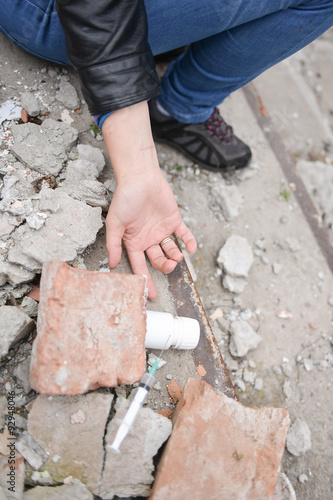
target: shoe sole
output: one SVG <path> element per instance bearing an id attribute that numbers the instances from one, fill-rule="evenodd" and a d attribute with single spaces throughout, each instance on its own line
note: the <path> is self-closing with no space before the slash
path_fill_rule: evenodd
<path id="1" fill-rule="evenodd" d="M 153 135 L 154 141 L 161 143 L 166 144 L 175 149 L 176 149 L 196 164 L 201 167 L 205 169 L 209 170 L 213 172 L 232 172 L 239 169 L 245 168 L 249 162 L 252 156 L 251 152 L 243 157 L 236 160 L 232 163 L 228 165 L 225 165 L 221 167 L 214 167 L 210 165 L 203 163 L 199 160 L 194 157 L 180 146 L 179 145 L 165 139 L 160 139 Z"/>

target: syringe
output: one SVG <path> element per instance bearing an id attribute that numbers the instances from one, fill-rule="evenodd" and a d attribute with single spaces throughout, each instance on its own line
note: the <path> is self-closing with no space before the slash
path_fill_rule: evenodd
<path id="1" fill-rule="evenodd" d="M 150 390 L 153 386 L 155 382 L 154 374 L 156 373 L 161 355 L 164 349 L 163 349 L 148 373 L 144 373 L 138 387 L 135 392 L 132 398 L 128 409 L 123 420 L 122 421 L 112 444 L 106 447 L 116 453 L 120 453 L 119 447 L 131 428 L 139 412 L 145 401 Z M 168 337 L 167 343 L 169 341 Z"/>

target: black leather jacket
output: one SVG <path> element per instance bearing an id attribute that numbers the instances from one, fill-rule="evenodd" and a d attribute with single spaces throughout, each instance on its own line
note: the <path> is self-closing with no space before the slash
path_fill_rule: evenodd
<path id="1" fill-rule="evenodd" d="M 57 9 L 61 24 L 65 33 L 68 56 L 72 64 L 79 74 L 84 97 L 93 115 L 104 114 L 148 99 L 159 94 L 159 83 L 155 68 L 154 60 L 147 39 L 147 25 L 145 8 L 143 0 L 57 0 Z"/>

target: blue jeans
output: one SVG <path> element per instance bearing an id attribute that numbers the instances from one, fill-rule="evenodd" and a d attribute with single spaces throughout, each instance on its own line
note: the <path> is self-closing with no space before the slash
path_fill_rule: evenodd
<path id="1" fill-rule="evenodd" d="M 220 104 L 230 93 L 243 86 L 268 68 L 304 47 L 333 25 L 333 0 L 145 0 L 148 21 L 149 41 L 154 55 L 185 45 L 190 46 L 188 51 L 170 64 L 166 75 L 162 77 L 160 103 L 174 118 L 186 123 L 202 122 L 208 118 L 216 105 Z M 70 64 L 67 55 L 64 35 L 55 10 L 55 0 L 0 0 L 0 31 L 14 43 L 35 55 L 60 64 Z"/>

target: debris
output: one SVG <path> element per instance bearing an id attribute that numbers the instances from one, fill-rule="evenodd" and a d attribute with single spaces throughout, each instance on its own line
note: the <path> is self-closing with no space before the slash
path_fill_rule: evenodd
<path id="1" fill-rule="evenodd" d="M 253 262 L 253 254 L 250 246 L 245 238 L 237 235 L 231 235 L 220 250 L 217 262 L 220 268 L 225 270 L 226 273 L 234 277 L 246 278 Z"/>
<path id="2" fill-rule="evenodd" d="M 242 293 L 243 292 L 246 285 L 247 285 L 247 281 L 243 278 L 228 276 L 230 275 L 225 275 L 223 279 L 222 283 L 224 287 L 225 288 L 233 293 L 238 294 Z"/>
<path id="3" fill-rule="evenodd" d="M 166 363 L 166 361 L 161 358 L 158 358 L 155 354 L 151 353 L 150 353 L 148 357 L 148 364 L 149 366 L 153 366 L 155 362 L 159 359 L 158 368 L 156 369 L 159 369 L 163 367 Z"/>
<path id="4" fill-rule="evenodd" d="M 312 371 L 313 369 L 313 361 L 311 359 L 307 358 L 306 357 L 303 361 L 304 367 L 306 371 Z"/>
<path id="5" fill-rule="evenodd" d="M 15 446 L 17 450 L 24 458 L 34 470 L 38 470 L 44 465 L 48 458 L 47 454 L 44 450 L 33 438 L 28 432 L 24 431 L 20 435 L 15 442 Z"/>
<path id="6" fill-rule="evenodd" d="M 256 409 L 247 407 L 224 395 L 216 394 L 210 385 L 199 379 L 190 379 L 187 382 L 179 405 L 174 417 L 174 429 L 163 453 L 150 499 L 171 498 L 195 499 L 210 498 L 270 498 L 275 489 L 285 443 L 285 439 L 289 424 L 289 416 L 285 409 L 270 408 Z M 266 454 L 263 460 L 263 448 Z"/>
<path id="7" fill-rule="evenodd" d="M 9 350 L 13 345 L 26 336 L 31 333 L 35 326 L 35 322 L 31 318 L 14 306 L 0 306 L 0 356 L 3 357 L 7 355 Z"/>
<path id="8" fill-rule="evenodd" d="M 168 392 L 174 403 L 177 403 L 179 400 L 181 396 L 181 394 L 183 390 L 184 389 L 180 388 L 174 379 L 172 379 L 171 383 L 167 386 Z"/>
<path id="9" fill-rule="evenodd" d="M 217 308 L 209 317 L 212 321 L 222 318 L 223 318 L 223 310 L 222 312 L 221 308 Z"/>
<path id="10" fill-rule="evenodd" d="M 52 480 L 57 483 L 61 482 L 70 475 L 84 483 L 88 489 L 97 494 L 104 457 L 103 440 L 107 421 L 111 408 L 113 398 L 112 394 L 103 394 L 96 392 L 91 392 L 83 396 L 70 397 L 66 396 L 53 397 L 39 396 L 33 403 L 28 418 L 28 432 L 47 453 L 49 457 L 42 470 L 47 471 Z M 71 425 L 71 415 L 76 415 L 80 409 L 87 416 L 80 425 Z M 55 462 L 51 459 L 56 455 L 62 458 Z M 39 482 L 37 477 L 35 482 Z"/>
<path id="11" fill-rule="evenodd" d="M 282 269 L 282 265 L 279 263 L 276 262 L 272 264 L 272 269 L 274 274 L 278 275 L 281 271 Z"/>
<path id="12" fill-rule="evenodd" d="M 30 361 L 30 357 L 29 357 L 24 360 L 18 363 L 16 367 L 14 368 L 13 372 L 14 376 L 18 379 L 20 384 L 23 388 L 26 395 L 27 394 L 29 393 L 31 389 L 29 382 Z"/>
<path id="13" fill-rule="evenodd" d="M 14 141 L 12 148 L 12 153 L 26 166 L 42 174 L 47 174 L 58 175 L 63 168 L 67 159 L 67 153 L 77 140 L 78 134 L 77 130 L 66 124 L 52 119 L 46 119 L 41 126 L 32 123 L 28 123 L 21 125 L 13 125 L 12 130 Z"/>
<path id="14" fill-rule="evenodd" d="M 29 271 L 21 266 L 5 261 L 1 255 L 0 258 L 0 287 L 8 283 L 14 287 L 15 287 L 23 283 L 28 283 L 32 281 L 35 276 L 35 272 Z"/>
<path id="15" fill-rule="evenodd" d="M 246 390 L 246 386 L 243 380 L 242 380 L 238 378 L 234 382 L 235 386 L 239 388 L 242 392 L 245 392 Z"/>
<path id="16" fill-rule="evenodd" d="M 77 92 L 75 88 L 68 82 L 67 77 L 62 77 L 60 83 L 59 90 L 56 95 L 56 99 L 60 102 L 67 108 L 74 110 L 79 107 L 79 101 Z"/>
<path id="17" fill-rule="evenodd" d="M 309 479 L 307 475 L 303 473 L 303 474 L 300 475 L 298 479 L 301 484 L 305 484 Z"/>
<path id="18" fill-rule="evenodd" d="M 255 390 L 259 391 L 263 390 L 263 379 L 261 378 L 256 378 L 254 385 Z"/>
<path id="19" fill-rule="evenodd" d="M 196 369 L 197 372 L 200 377 L 204 377 L 206 374 L 207 373 L 204 367 L 200 364 L 199 364 Z"/>
<path id="20" fill-rule="evenodd" d="M 312 445 L 311 440 L 311 433 L 309 428 L 305 421 L 304 421 L 299 418 L 297 418 L 291 425 L 287 435 L 286 445 L 287 449 L 292 455 L 296 456 L 300 456 L 304 454 L 311 449 Z"/>
<path id="21" fill-rule="evenodd" d="M 65 123 L 69 125 L 74 122 L 74 120 L 70 115 L 69 110 L 66 108 L 62 111 L 61 116 L 61 120 Z"/>
<path id="22" fill-rule="evenodd" d="M 38 302 L 33 299 L 30 297 L 26 296 L 22 301 L 21 305 L 20 306 L 20 310 L 32 318 L 36 318 L 38 313 Z"/>
<path id="23" fill-rule="evenodd" d="M 244 381 L 253 385 L 254 385 L 256 376 L 256 373 L 251 371 L 247 368 L 245 368 L 243 373 L 243 377 Z"/>
<path id="24" fill-rule="evenodd" d="M 29 490 L 24 493 L 24 500 L 72 500 L 76 499 L 83 500 L 93 500 L 93 495 L 80 481 L 76 480 L 74 484 L 57 486 L 37 486 Z"/>
<path id="25" fill-rule="evenodd" d="M 298 251 L 302 248 L 301 247 L 299 240 L 297 238 L 289 237 L 287 239 L 286 237 L 286 242 L 289 248 L 293 253 Z"/>
<path id="26" fill-rule="evenodd" d="M 290 399 L 292 395 L 291 382 L 289 380 L 285 380 L 283 384 L 283 393 L 286 399 L 288 400 Z"/>
<path id="27" fill-rule="evenodd" d="M 280 310 L 276 312 L 276 316 L 281 319 L 292 319 L 293 317 L 293 315 L 288 311 L 284 310 Z"/>
<path id="28" fill-rule="evenodd" d="M 42 267 L 43 262 L 54 260 L 71 261 L 75 259 L 77 255 L 85 250 L 87 246 L 94 242 L 97 234 L 102 225 L 100 208 L 93 208 L 80 201 L 74 200 L 61 189 L 51 190 L 41 190 L 39 206 L 40 211 L 50 212 L 49 217 L 42 228 L 36 231 L 25 225 L 18 228 L 14 235 L 14 244 L 10 249 L 8 255 L 8 261 L 12 263 L 22 265 L 30 271 L 39 271 Z"/>
<path id="29" fill-rule="evenodd" d="M 230 330 L 231 338 L 229 348 L 231 354 L 236 357 L 242 357 L 246 355 L 249 350 L 257 348 L 261 341 L 262 341 L 262 337 L 253 330 L 245 321 L 241 320 L 236 320 L 231 323 Z"/>
<path id="30" fill-rule="evenodd" d="M 99 490 L 93 492 L 105 499 L 113 498 L 116 495 L 122 497 L 134 497 L 148 496 L 150 493 L 150 487 L 154 479 L 152 474 L 154 470 L 153 459 L 159 449 L 168 438 L 172 429 L 172 425 L 170 420 L 156 413 L 149 408 L 142 408 L 133 426 L 132 430 L 123 442 L 121 446 L 121 454 L 116 454 L 107 448 L 103 472 Z M 108 425 L 105 442 L 111 445 L 119 426 L 119 423 L 128 409 L 129 401 L 121 397 L 117 402 L 116 406 L 117 412 L 114 418 Z"/>
<path id="31" fill-rule="evenodd" d="M 0 105 L 0 126 L 4 121 L 9 120 L 15 120 L 20 118 L 21 116 L 21 112 L 22 108 L 21 107 L 16 105 L 14 101 L 9 99 L 1 104 Z"/>
<path id="32" fill-rule="evenodd" d="M 29 297 L 33 299 L 38 302 L 39 302 L 40 298 L 40 288 L 34 285 L 32 289 L 27 295 Z"/>
<path id="33" fill-rule="evenodd" d="M 73 268 L 62 262 L 44 263 L 41 281 L 41 293 L 38 318 L 38 335 L 33 345 L 30 376 L 30 386 L 40 393 L 57 395 L 64 394 L 80 394 L 99 387 L 114 387 L 118 384 L 130 384 L 139 381 L 145 369 L 145 337 L 146 333 L 145 300 L 146 280 L 142 276 L 114 273 L 102 273 Z M 98 314 L 99 321 L 95 322 Z"/>
<path id="34" fill-rule="evenodd" d="M 236 185 L 225 185 L 221 184 L 213 187 L 212 189 L 212 193 L 216 200 L 216 201 L 220 206 L 222 210 L 223 214 L 227 221 L 231 221 L 233 219 L 238 216 L 239 210 L 243 202 L 243 197 L 239 191 Z"/>
<path id="35" fill-rule="evenodd" d="M 36 97 L 30 92 L 23 92 L 21 95 L 21 104 L 22 108 L 24 108 L 30 116 L 35 117 L 39 115 L 40 111 L 40 106 L 38 101 Z"/>

